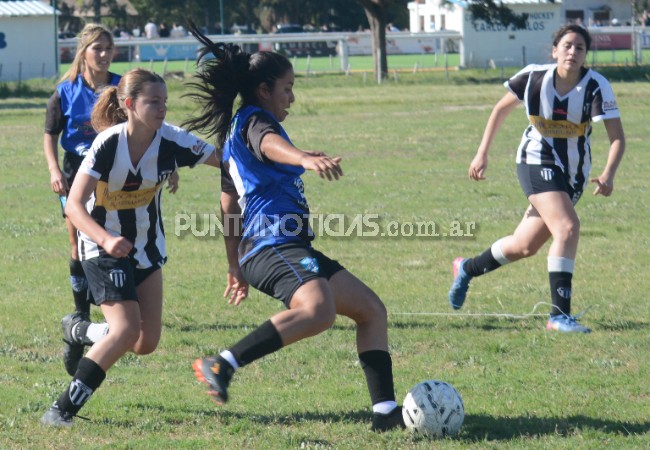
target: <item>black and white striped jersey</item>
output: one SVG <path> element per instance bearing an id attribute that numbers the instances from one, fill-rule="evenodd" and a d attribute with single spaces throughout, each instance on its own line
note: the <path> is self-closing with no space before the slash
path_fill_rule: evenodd
<path id="1" fill-rule="evenodd" d="M 591 162 L 590 136 L 593 122 L 620 117 L 615 97 L 608 81 L 600 74 L 590 69 L 584 68 L 580 82 L 568 93 L 562 96 L 556 92 L 554 81 L 557 64 L 529 65 L 503 84 L 524 103 L 530 123 L 524 132 L 517 153 L 516 162 L 530 165 L 551 164 L 559 166 L 564 172 L 575 191 L 582 191 L 588 182 Z"/>
<path id="2" fill-rule="evenodd" d="M 132 242 L 134 246 L 129 256 L 134 259 L 137 268 L 146 269 L 156 265 L 161 266 L 166 262 L 165 238 L 161 212 L 161 194 L 165 181 L 177 168 L 202 163 L 215 151 L 214 147 L 189 132 L 165 122 L 156 133 L 155 137 L 137 165 L 133 166 L 128 147 L 126 123 L 119 124 L 104 131 L 98 135 L 78 171 L 97 179 L 97 186 L 85 207 L 96 222 L 114 236 L 123 236 Z M 79 230 L 79 253 L 82 261 L 98 256 L 105 251 Z"/>

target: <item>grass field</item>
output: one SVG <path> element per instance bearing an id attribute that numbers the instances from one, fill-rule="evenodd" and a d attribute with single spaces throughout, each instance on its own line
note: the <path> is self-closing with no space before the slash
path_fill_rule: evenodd
<path id="1" fill-rule="evenodd" d="M 62 430 L 41 427 L 38 419 L 69 382 L 61 360 L 60 318 L 73 309 L 67 267 L 68 242 L 56 199 L 51 192 L 41 145 L 46 97 L 0 99 L 0 156 L 4 162 L 0 182 L 0 226 L 3 250 L 0 256 L 0 448 L 68 448 L 398 449 L 532 448 L 541 449 L 650 448 L 650 319 L 648 301 L 650 261 L 648 229 L 650 154 L 644 137 L 650 93 L 649 83 L 614 83 L 625 126 L 628 148 L 611 198 L 584 196 L 578 206 L 583 228 L 574 282 L 574 313 L 589 308 L 582 322 L 595 330 L 589 335 L 561 335 L 544 331 L 545 315 L 548 290 L 545 252 L 474 281 L 464 310 L 451 312 L 446 297 L 451 280 L 451 261 L 456 255 L 475 255 L 512 230 L 527 206 L 514 175 L 514 152 L 526 120 L 522 111 L 512 114 L 493 146 L 487 181 L 469 182 L 466 175 L 491 107 L 504 92 L 499 84 L 445 84 L 421 74 L 381 85 L 363 84 L 361 77 L 299 77 L 296 87 L 297 100 L 285 125 L 297 146 L 343 156 L 344 178 L 328 183 L 309 173 L 304 178 L 313 214 L 377 214 L 381 225 L 435 221 L 443 232 L 456 222 L 477 224 L 471 237 L 322 237 L 315 247 L 338 259 L 380 294 L 389 311 L 389 332 L 398 400 L 420 380 L 435 378 L 452 383 L 463 396 L 467 415 L 459 437 L 433 442 L 399 431 L 379 435 L 369 432 L 370 412 L 368 394 L 356 355 L 352 322 L 342 318 L 326 333 L 291 346 L 245 368 L 235 375 L 226 407 L 215 407 L 194 377 L 190 366 L 193 358 L 223 350 L 280 309 L 280 303 L 255 292 L 237 309 L 222 300 L 226 267 L 222 239 L 175 232 L 175 218 L 182 214 L 210 214 L 217 208 L 219 176 L 207 166 L 182 171 L 180 192 L 164 200 L 169 260 L 164 270 L 165 302 L 162 343 L 152 356 L 126 356 L 109 371 L 106 381 L 80 413 L 91 421 L 76 420 L 74 428 Z M 169 121 L 177 124 L 194 111 L 179 82 L 170 81 Z M 594 173 L 602 169 L 608 148 L 602 125 L 596 125 L 593 137 Z"/>

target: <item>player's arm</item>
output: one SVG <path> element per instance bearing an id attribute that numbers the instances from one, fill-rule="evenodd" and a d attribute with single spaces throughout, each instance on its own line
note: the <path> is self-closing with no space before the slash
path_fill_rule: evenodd
<path id="1" fill-rule="evenodd" d="M 262 138 L 260 149 L 263 155 L 268 159 L 277 163 L 303 167 L 305 169 L 317 172 L 321 178 L 333 179 L 338 180 L 343 174 L 342 170 L 340 166 L 341 157 L 336 157 L 332 158 L 321 152 L 303 151 L 294 146 L 280 135 L 275 133 L 268 133 Z"/>
<path id="2" fill-rule="evenodd" d="M 76 228 L 80 230 L 112 256 L 116 258 L 127 257 L 133 246 L 131 242 L 122 236 L 114 236 L 109 233 L 92 218 L 84 206 L 97 186 L 97 180 L 86 173 L 78 172 L 69 193 L 65 209 L 66 216 L 72 221 Z"/>
<path id="3" fill-rule="evenodd" d="M 604 123 L 610 143 L 610 148 L 606 165 L 601 175 L 590 180 L 598 185 L 592 194 L 596 195 L 600 194 L 608 197 L 613 192 L 614 186 L 614 178 L 625 151 L 625 138 L 621 118 L 605 119 Z"/>
<path id="4" fill-rule="evenodd" d="M 238 247 L 241 239 L 241 209 L 238 203 L 238 195 L 236 191 L 232 190 L 224 190 L 221 194 L 221 211 L 227 260 L 229 265 L 227 277 L 227 285 L 224 294 L 224 298 L 228 298 L 228 303 L 237 305 L 247 297 L 249 286 L 242 275 L 239 263 Z"/>
<path id="5" fill-rule="evenodd" d="M 495 106 L 493 109 L 486 125 L 482 139 L 476 154 L 469 167 L 468 174 L 471 179 L 477 180 L 481 180 L 485 178 L 485 173 L 488 163 L 488 153 L 496 134 L 509 114 L 517 107 L 520 102 L 518 98 L 511 92 L 507 92 Z"/>
<path id="6" fill-rule="evenodd" d="M 50 174 L 50 181 L 53 192 L 59 195 L 66 195 L 69 188 L 66 178 L 60 168 L 58 160 L 58 142 L 59 134 L 54 135 L 46 133 L 44 133 L 44 153 Z"/>
<path id="7" fill-rule="evenodd" d="M 219 154 L 220 155 L 216 154 L 222 152 L 217 152 L 215 149 L 215 151 L 211 153 L 209 157 L 205 160 L 204 164 L 214 167 L 219 168 L 220 166 L 221 160 L 220 162 L 221 155 Z"/>

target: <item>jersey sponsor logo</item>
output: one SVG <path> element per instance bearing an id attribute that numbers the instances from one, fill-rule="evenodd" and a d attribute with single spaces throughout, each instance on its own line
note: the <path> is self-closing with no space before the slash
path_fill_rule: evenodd
<path id="1" fill-rule="evenodd" d="M 543 136 L 549 138 L 559 138 L 563 139 L 570 138 L 575 138 L 585 136 L 588 125 L 588 121 L 578 124 L 565 120 L 552 120 L 539 116 L 530 115 L 529 118 L 530 122 L 538 131 Z"/>
<path id="2" fill-rule="evenodd" d="M 314 273 L 318 273 L 319 271 L 319 266 L 317 261 L 316 258 L 310 257 L 304 257 L 304 258 L 300 260 L 300 264 L 307 270 Z"/>
<path id="3" fill-rule="evenodd" d="M 204 150 L 208 143 L 198 140 L 195 144 L 191 146 L 191 152 L 196 155 L 199 156 L 203 154 Z"/>
<path id="4" fill-rule="evenodd" d="M 554 175 L 554 170 L 551 168 L 541 168 L 540 173 L 541 177 L 546 181 L 550 181 L 553 179 Z"/>
<path id="5" fill-rule="evenodd" d="M 306 198 L 304 194 L 304 184 L 303 180 L 299 177 L 298 177 L 294 179 L 294 186 L 297 190 L 299 195 L 299 197 L 297 200 L 299 205 L 306 209 L 310 208 L 309 207 Z"/>
<path id="6" fill-rule="evenodd" d="M 123 287 L 126 280 L 126 275 L 122 269 L 114 269 L 109 272 L 109 275 L 113 283 L 117 288 L 121 288 Z"/>
<path id="7" fill-rule="evenodd" d="M 119 210 L 134 209 L 149 205 L 158 191 L 161 187 L 163 183 L 157 183 L 154 187 L 130 191 L 109 191 L 107 182 L 99 181 L 95 192 L 96 200 L 96 206 L 101 206 L 108 210 Z"/>
<path id="8" fill-rule="evenodd" d="M 612 101 L 603 101 L 602 105 L 603 109 L 603 111 L 609 111 L 616 110 L 618 109 L 617 104 L 618 103 L 614 100 Z"/>

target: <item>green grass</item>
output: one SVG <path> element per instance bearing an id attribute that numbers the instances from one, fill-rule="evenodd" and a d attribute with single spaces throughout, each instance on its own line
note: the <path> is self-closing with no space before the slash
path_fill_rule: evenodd
<path id="1" fill-rule="evenodd" d="M 143 357 L 127 356 L 119 362 L 81 413 L 92 421 L 77 420 L 72 430 L 52 430 L 39 426 L 38 419 L 69 381 L 61 361 L 60 318 L 73 308 L 67 273 L 68 241 L 42 153 L 42 133 L 46 96 L 0 100 L 0 156 L 4 164 L 0 184 L 0 226 L 3 250 L 0 256 L 0 448 L 235 448 L 239 449 L 534 448 L 548 449 L 643 448 L 650 447 L 650 357 L 648 200 L 650 163 L 645 136 L 649 83 L 614 83 L 629 145 L 611 199 L 585 195 L 578 206 L 583 228 L 574 282 L 574 311 L 591 308 L 582 321 L 595 331 L 586 337 L 545 333 L 543 317 L 507 318 L 489 314 L 530 314 L 537 303 L 549 301 L 545 252 L 474 281 L 465 309 L 452 313 L 446 300 L 452 260 L 456 255 L 475 255 L 515 228 L 526 205 L 514 175 L 514 152 L 526 120 L 521 110 L 509 118 L 493 145 L 487 181 L 470 183 L 465 175 L 492 106 L 504 91 L 498 84 L 443 83 L 432 73 L 400 76 L 398 83 L 364 84 L 362 76 L 299 77 L 296 88 L 297 100 L 285 125 L 297 146 L 343 156 L 344 178 L 328 183 L 309 173 L 304 178 L 313 213 L 378 214 L 382 223 L 433 220 L 445 229 L 454 220 L 477 222 L 478 231 L 470 238 L 318 238 L 316 247 L 337 259 L 379 293 L 389 310 L 389 334 L 398 400 L 421 379 L 436 378 L 451 382 L 464 397 L 466 420 L 459 437 L 434 443 L 399 431 L 378 435 L 368 431 L 370 418 L 367 389 L 355 355 L 353 323 L 341 317 L 328 332 L 288 347 L 239 371 L 232 382 L 230 403 L 220 408 L 212 404 L 192 375 L 191 360 L 226 348 L 281 308 L 280 303 L 255 292 L 237 309 L 222 300 L 226 267 L 222 240 L 174 234 L 175 214 L 214 212 L 218 201 L 218 176 L 207 166 L 182 171 L 180 192 L 164 199 L 169 261 L 164 270 L 165 300 L 162 341 L 155 354 Z M 169 120 L 176 124 L 193 113 L 194 104 L 182 97 L 181 84 L 170 80 Z M 603 168 L 608 147 L 602 125 L 596 125 L 593 138 L 594 174 Z M 545 305 L 534 312 L 547 313 Z"/>

